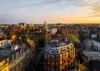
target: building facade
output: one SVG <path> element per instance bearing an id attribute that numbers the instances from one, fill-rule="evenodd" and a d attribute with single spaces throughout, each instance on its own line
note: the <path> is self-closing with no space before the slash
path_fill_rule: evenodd
<path id="1" fill-rule="evenodd" d="M 0 71 L 9 71 L 8 59 L 3 59 L 5 60 L 0 60 Z"/>
<path id="2" fill-rule="evenodd" d="M 19 49 L 15 51 L 14 49 L 13 51 L 5 50 L 8 51 L 9 53 L 5 53 L 5 51 L 1 51 L 4 52 L 4 53 L 2 53 L 2 54 L 0 53 L 0 58 L 2 58 L 2 60 L 0 60 L 0 71 L 25 71 L 26 69 L 28 70 L 28 68 L 30 66 L 29 64 L 30 64 L 30 61 L 32 61 L 33 49 L 32 49 L 29 47 L 23 50 L 23 49 Z M 4 53 L 5 53 L 5 54 Z M 29 60 L 29 61 L 28 61 Z"/>
<path id="3" fill-rule="evenodd" d="M 73 66 L 74 68 L 75 58 L 75 49 L 72 43 L 70 42 L 66 42 L 61 44 L 56 45 L 52 43 L 46 46 L 45 59 L 44 66 L 45 64 L 45 71 L 65 71 L 72 68 Z"/>

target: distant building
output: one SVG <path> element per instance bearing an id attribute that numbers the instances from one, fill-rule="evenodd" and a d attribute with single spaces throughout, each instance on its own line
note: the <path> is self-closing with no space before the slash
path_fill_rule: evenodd
<path id="1" fill-rule="evenodd" d="M 0 24 L 0 28 L 7 28 L 8 26 L 8 24 Z"/>
<path id="2" fill-rule="evenodd" d="M 27 25 L 24 23 L 19 23 L 18 26 L 20 26 L 22 28 L 26 28 Z"/>
<path id="3" fill-rule="evenodd" d="M 0 40 L 0 48 L 6 48 L 6 47 L 11 45 L 11 40 Z"/>
<path id="4" fill-rule="evenodd" d="M 34 27 L 35 29 L 34 24 L 28 24 L 27 26 L 34 29 Z"/>
<path id="5" fill-rule="evenodd" d="M 26 24 L 24 23 L 19 23 L 19 26 L 24 26 Z"/>
<path id="6" fill-rule="evenodd" d="M 31 36 L 35 37 L 32 39 L 36 42 L 39 42 L 37 41 L 43 39 L 44 41 L 45 37 L 44 33 L 42 29 L 35 29 L 34 32 L 35 33 Z"/>
<path id="7" fill-rule="evenodd" d="M 5 34 L 4 33 L 1 29 L 0 32 L 0 40 L 7 39 L 7 35 Z"/>
<path id="8" fill-rule="evenodd" d="M 97 34 L 91 34 L 91 38 L 93 39 L 97 37 Z"/>

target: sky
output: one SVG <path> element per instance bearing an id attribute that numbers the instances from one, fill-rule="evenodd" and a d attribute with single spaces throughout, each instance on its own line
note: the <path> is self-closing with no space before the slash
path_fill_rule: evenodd
<path id="1" fill-rule="evenodd" d="M 100 0 L 0 0 L 0 23 L 3 24 L 15 24 L 21 22 L 36 24 L 40 24 L 44 22 L 45 21 L 47 21 L 47 23 L 100 23 Z"/>

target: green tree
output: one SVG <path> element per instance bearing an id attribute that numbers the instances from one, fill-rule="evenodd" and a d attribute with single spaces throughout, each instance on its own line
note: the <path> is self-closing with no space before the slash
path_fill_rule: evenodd
<path id="1" fill-rule="evenodd" d="M 75 44 L 79 42 L 78 38 L 74 37 L 76 36 L 72 34 L 67 34 L 67 39 L 71 41 Z"/>

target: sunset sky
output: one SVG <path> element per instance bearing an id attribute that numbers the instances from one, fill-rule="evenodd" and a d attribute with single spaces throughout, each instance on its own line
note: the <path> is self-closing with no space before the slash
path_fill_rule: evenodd
<path id="1" fill-rule="evenodd" d="M 42 22 L 47 21 L 47 23 L 100 23 L 100 0 L 0 0 L 0 23 L 3 24 L 12 24 L 16 23 L 14 24 L 21 22 L 37 24 L 44 23 Z"/>

